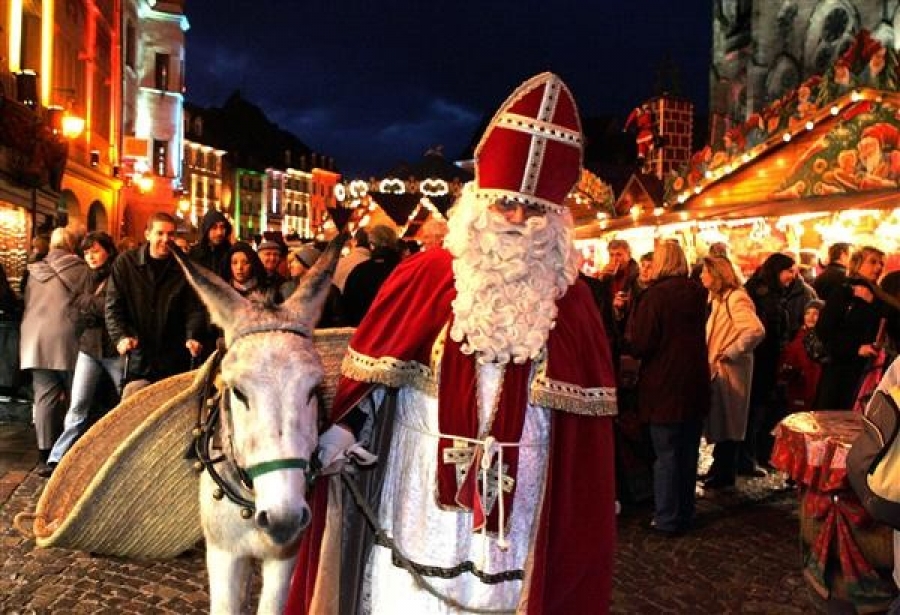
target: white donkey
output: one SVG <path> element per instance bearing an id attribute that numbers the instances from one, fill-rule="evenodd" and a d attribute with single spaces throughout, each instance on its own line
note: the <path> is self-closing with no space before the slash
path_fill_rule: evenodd
<path id="1" fill-rule="evenodd" d="M 324 376 L 321 360 L 313 346 L 312 331 L 322 311 L 345 235 L 336 238 L 289 298 L 277 306 L 258 297 L 244 298 L 215 274 L 187 260 L 177 249 L 173 249 L 189 280 L 209 310 L 212 321 L 223 329 L 226 347 L 221 363 L 221 396 L 200 431 L 198 451 L 206 469 L 200 480 L 200 515 L 206 546 L 212 614 L 239 613 L 245 600 L 253 559 L 261 560 L 263 584 L 257 613 L 282 614 L 301 536 L 312 516 L 305 499 L 311 460 L 317 445 L 317 386 Z M 211 458 L 211 434 L 217 430 L 221 453 L 218 459 Z"/>

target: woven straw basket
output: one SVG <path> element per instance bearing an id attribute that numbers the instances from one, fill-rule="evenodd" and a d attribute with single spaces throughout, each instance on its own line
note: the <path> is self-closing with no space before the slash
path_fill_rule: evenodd
<path id="1" fill-rule="evenodd" d="M 165 559 L 174 557 L 195 545 L 202 538 L 198 500 L 199 478 L 185 454 L 191 445 L 198 405 L 211 360 L 200 369 L 168 378 L 139 391 L 126 399 L 94 425 L 64 456 L 42 492 L 34 513 L 19 513 L 13 523 L 25 535 L 33 535 L 38 546 L 64 548 L 135 559 Z M 327 376 L 322 395 L 329 405 L 333 398 L 341 363 L 352 329 L 329 329 L 315 332 L 315 344 L 324 364 Z"/>

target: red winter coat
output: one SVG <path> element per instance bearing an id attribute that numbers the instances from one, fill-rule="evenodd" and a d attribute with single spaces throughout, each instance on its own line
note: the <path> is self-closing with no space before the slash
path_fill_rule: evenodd
<path id="1" fill-rule="evenodd" d="M 809 357 L 804 346 L 804 340 L 810 329 L 804 326 L 799 330 L 795 336 L 784 349 L 780 358 L 778 371 L 779 381 L 786 386 L 787 409 L 789 413 L 798 412 L 812 409 L 822 369 L 821 365 Z"/>

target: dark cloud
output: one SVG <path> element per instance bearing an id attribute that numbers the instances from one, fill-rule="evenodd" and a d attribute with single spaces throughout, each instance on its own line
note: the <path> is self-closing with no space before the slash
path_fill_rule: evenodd
<path id="1" fill-rule="evenodd" d="M 491 114 L 518 83 L 538 72 L 549 70 L 559 73 L 572 89 L 584 116 L 610 112 L 624 115 L 631 106 L 654 94 L 655 72 L 668 55 L 680 69 L 684 93 L 706 108 L 712 9 L 704 2 L 673 3 L 665 0 L 632 0 L 624 2 L 557 0 L 404 1 L 303 3 L 292 0 L 255 0 L 251 2 L 222 2 L 218 0 L 188 0 L 185 8 L 191 27 L 187 34 L 187 100 L 204 105 L 219 105 L 237 88 L 272 119 L 320 152 L 334 156 L 347 176 L 379 174 L 400 160 L 416 160 L 427 148 L 441 143 L 452 157 L 468 145 L 483 116 Z"/>

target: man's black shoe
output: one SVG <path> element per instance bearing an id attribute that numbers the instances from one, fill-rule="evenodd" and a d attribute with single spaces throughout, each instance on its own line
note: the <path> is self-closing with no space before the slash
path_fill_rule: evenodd
<path id="1" fill-rule="evenodd" d="M 38 476 L 45 478 L 49 478 L 53 473 L 55 469 L 57 464 L 53 462 L 43 464 L 36 472 Z"/>

